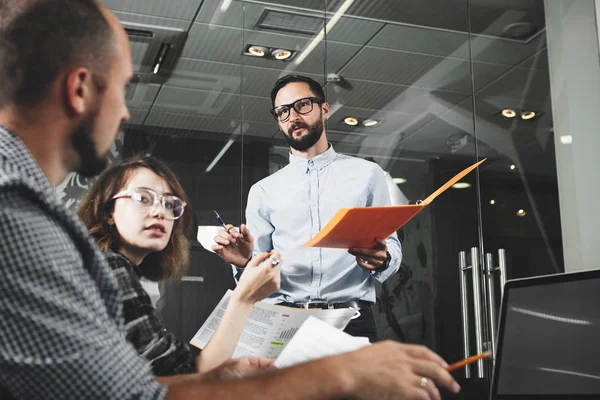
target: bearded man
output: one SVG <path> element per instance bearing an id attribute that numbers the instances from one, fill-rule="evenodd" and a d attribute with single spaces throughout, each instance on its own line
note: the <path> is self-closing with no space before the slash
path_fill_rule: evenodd
<path id="1" fill-rule="evenodd" d="M 340 208 L 391 205 L 384 173 L 376 163 L 336 153 L 328 141 L 324 123 L 331 113 L 322 88 L 313 78 L 297 75 L 288 75 L 278 80 L 271 92 L 273 108 L 271 112 L 290 147 L 289 165 L 253 185 L 249 193 L 246 213 L 247 225 L 241 225 L 239 232 L 234 229 L 221 230 L 215 238 L 213 249 L 226 261 L 237 267 L 239 274 L 255 253 L 277 249 L 287 261 L 281 272 L 281 290 L 264 301 L 287 306 L 306 308 L 357 308 L 357 313 L 345 330 L 350 335 L 368 337 L 372 343 L 377 340 L 377 332 L 371 309 L 376 300 L 374 280 L 383 282 L 399 269 L 402 257 L 401 246 L 396 234 L 386 238 L 378 238 L 378 245 L 371 249 L 350 249 L 306 248 L 302 245 L 316 235 L 331 219 Z"/>

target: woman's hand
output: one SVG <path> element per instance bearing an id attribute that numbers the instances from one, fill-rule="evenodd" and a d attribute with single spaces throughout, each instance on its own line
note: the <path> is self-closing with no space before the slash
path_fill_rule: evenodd
<path id="1" fill-rule="evenodd" d="M 280 271 L 282 262 L 280 254 L 274 250 L 271 255 L 268 253 L 259 253 L 249 262 L 241 277 L 235 290 L 233 291 L 232 298 L 243 303 L 252 304 L 262 300 L 280 289 Z"/>

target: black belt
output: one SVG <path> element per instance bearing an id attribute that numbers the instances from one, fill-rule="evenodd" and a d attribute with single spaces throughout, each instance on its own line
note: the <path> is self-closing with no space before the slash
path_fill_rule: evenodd
<path id="1" fill-rule="evenodd" d="M 311 302 L 295 303 L 286 302 L 276 303 L 279 305 L 296 308 L 311 309 L 317 308 L 318 309 L 340 309 L 345 308 L 366 309 L 371 307 L 373 303 L 367 301 L 361 300 L 353 300 L 353 301 L 338 303 L 315 302 Z"/>

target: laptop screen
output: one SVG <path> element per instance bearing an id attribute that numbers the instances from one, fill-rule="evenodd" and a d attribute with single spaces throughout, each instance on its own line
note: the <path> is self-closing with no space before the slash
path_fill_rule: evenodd
<path id="1" fill-rule="evenodd" d="M 508 282 L 505 289 L 498 335 L 498 343 L 492 391 L 492 399 L 535 398 L 539 396 L 563 397 L 571 399 L 586 398 L 590 395 L 600 395 L 600 270 L 581 273 L 556 275 Z"/>

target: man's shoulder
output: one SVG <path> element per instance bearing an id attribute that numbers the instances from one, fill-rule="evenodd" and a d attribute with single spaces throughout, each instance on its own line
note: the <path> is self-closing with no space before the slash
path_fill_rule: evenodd
<path id="1" fill-rule="evenodd" d="M 377 171 L 381 171 L 383 174 L 383 171 L 377 163 L 360 158 L 344 154 L 337 153 L 334 162 L 339 164 L 343 166 L 343 168 L 354 168 L 357 170 L 367 171 L 371 173 Z"/>
<path id="2" fill-rule="evenodd" d="M 18 187 L 23 187 L 27 186 L 27 182 L 24 176 L 21 172 L 17 165 L 13 163 L 8 159 L 1 154 L 0 155 L 0 191 L 7 189 Z"/>
<path id="3" fill-rule="evenodd" d="M 275 172 L 263 178 L 257 182 L 252 185 L 252 188 L 260 188 L 265 189 L 274 186 L 279 187 L 283 183 L 287 182 L 290 177 L 289 175 L 292 170 L 290 164 L 289 164 Z"/>

